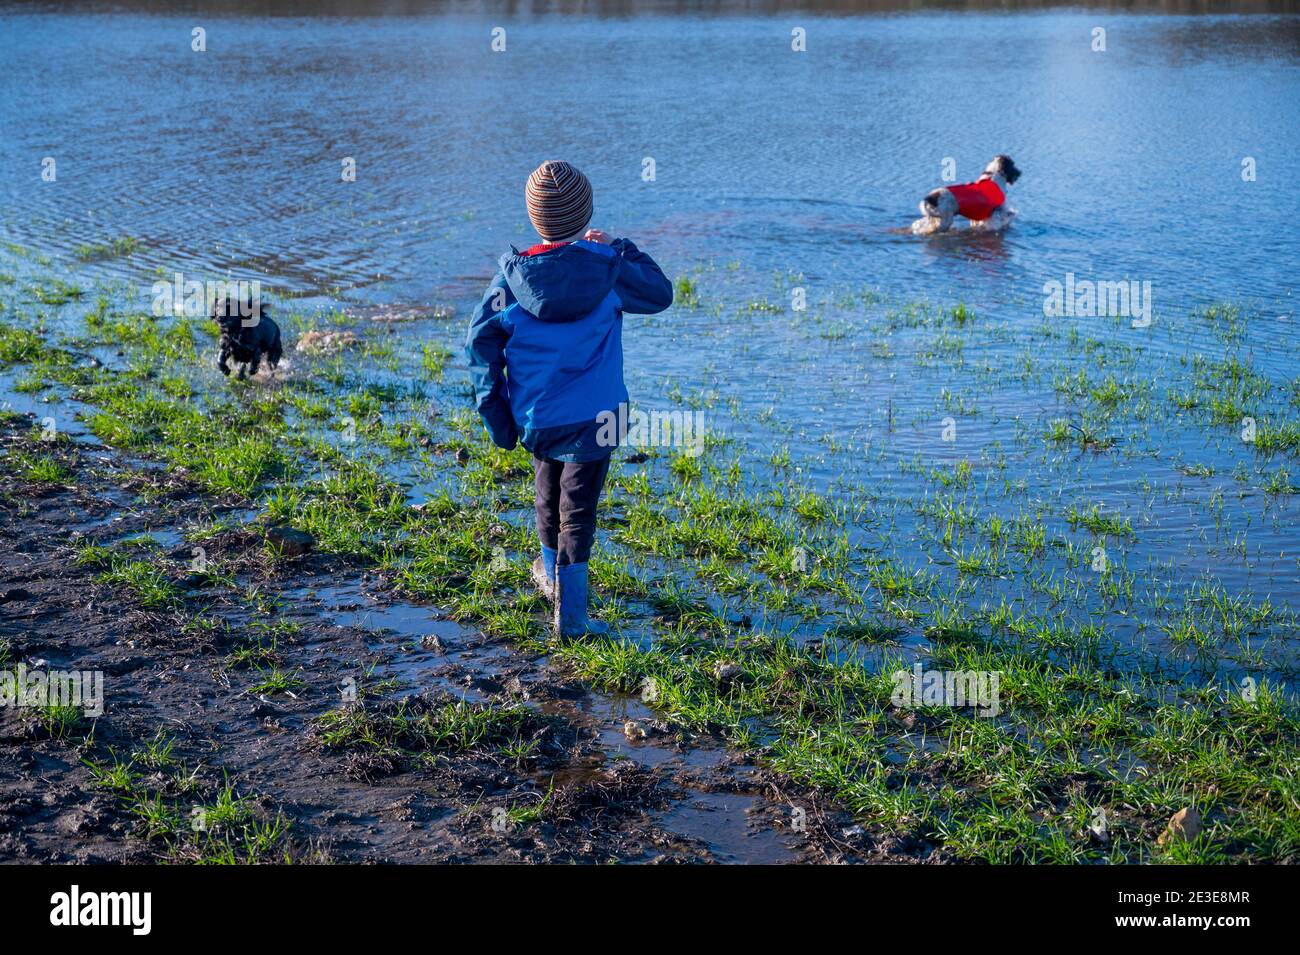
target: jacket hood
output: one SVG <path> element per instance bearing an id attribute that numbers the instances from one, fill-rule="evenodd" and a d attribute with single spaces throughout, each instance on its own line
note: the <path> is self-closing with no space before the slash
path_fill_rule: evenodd
<path id="1" fill-rule="evenodd" d="M 511 292 L 521 307 L 541 321 L 564 322 L 576 320 L 588 314 L 602 302 L 614 287 L 619 271 L 620 259 L 611 246 L 581 240 L 555 248 L 529 254 L 514 250 L 502 256 L 499 264 Z"/>

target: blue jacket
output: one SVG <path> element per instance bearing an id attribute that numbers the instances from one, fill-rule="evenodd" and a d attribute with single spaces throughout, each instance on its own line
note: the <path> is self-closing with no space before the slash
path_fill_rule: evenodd
<path id="1" fill-rule="evenodd" d="M 597 442 L 601 412 L 614 412 L 629 399 L 623 377 L 622 313 L 654 314 L 672 304 L 673 287 L 655 262 L 625 238 L 608 245 L 583 240 L 557 246 L 543 244 L 521 253 L 514 249 L 500 259 L 500 268 L 472 316 L 466 346 L 476 405 L 496 446 L 511 450 L 517 441 L 538 457 L 567 461 L 599 460 L 612 452 L 613 444 Z"/>

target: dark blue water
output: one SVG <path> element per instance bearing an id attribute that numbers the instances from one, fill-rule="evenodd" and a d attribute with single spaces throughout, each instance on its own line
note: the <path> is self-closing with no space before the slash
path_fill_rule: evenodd
<path id="1" fill-rule="evenodd" d="M 410 303 L 452 300 L 478 284 L 507 245 L 532 239 L 522 204 L 522 181 L 539 160 L 562 155 L 586 170 L 596 186 L 598 225 L 641 241 L 678 270 L 707 261 L 739 261 L 744 269 L 801 273 L 812 283 L 859 281 L 908 294 L 1006 300 L 1068 270 L 1149 278 L 1169 309 L 1204 295 L 1277 299 L 1292 291 L 1300 172 L 1300 27 L 1296 18 L 1131 16 L 1084 11 L 1034 14 L 973 14 L 604 19 L 520 17 L 285 18 L 7 13 L 0 36 L 3 231 L 9 239 L 57 250 L 129 232 L 148 245 L 125 278 L 155 265 L 254 275 L 287 292 L 333 291 Z M 976 249 L 904 241 L 888 232 L 907 223 L 949 156 L 966 182 L 998 151 L 1011 153 L 1026 173 L 1010 196 L 1022 219 L 1005 240 Z M 191 52 L 191 28 L 207 29 L 207 53 Z M 58 160 L 56 184 L 39 179 L 44 156 Z M 791 51 L 791 28 L 807 29 L 807 52 Z M 339 181 L 344 157 L 356 159 L 357 182 Z M 492 53 L 490 30 L 506 29 L 506 52 Z M 1258 181 L 1242 182 L 1241 160 L 1255 158 Z M 1090 49 L 1095 25 L 1107 29 L 1105 53 Z M 644 157 L 656 160 L 656 182 L 641 181 Z"/>

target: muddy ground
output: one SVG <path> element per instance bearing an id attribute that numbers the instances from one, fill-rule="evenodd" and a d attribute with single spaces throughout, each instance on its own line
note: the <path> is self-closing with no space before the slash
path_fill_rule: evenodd
<path id="1" fill-rule="evenodd" d="M 105 713 L 71 728 L 54 725 L 33 707 L 0 707 L 0 862 L 129 863 L 159 861 L 452 862 L 941 862 L 926 845 L 865 832 L 835 806 L 730 752 L 717 740 L 660 723 L 639 699 L 594 692 L 548 659 L 483 636 L 429 607 L 394 599 L 385 579 L 310 550 L 291 558 L 269 559 L 263 533 L 248 526 L 249 513 L 199 493 L 186 480 L 92 444 L 67 442 L 40 447 L 66 469 L 56 482 L 21 480 L 1 457 L 0 545 L 0 669 L 101 670 L 105 681 Z M 429 714 L 461 701 L 473 708 L 524 712 L 514 748 L 485 743 L 417 754 L 396 746 L 330 742 L 323 718 Z M 91 546 L 137 552 L 175 598 L 153 607 L 140 589 L 104 581 L 104 568 L 84 559 Z M 185 826 L 196 806 L 219 806 L 222 792 L 237 794 L 243 825 Z M 202 554 L 238 571 L 218 581 L 193 571 L 200 548 L 183 533 L 224 524 L 201 542 Z M 30 420 L 0 423 L 0 440 L 14 450 L 35 440 Z M 127 785 L 107 771 L 126 766 Z"/>

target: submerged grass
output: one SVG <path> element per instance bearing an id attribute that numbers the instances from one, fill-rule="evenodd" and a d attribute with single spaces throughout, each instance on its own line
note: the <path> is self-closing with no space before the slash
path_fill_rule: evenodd
<path id="1" fill-rule="evenodd" d="M 1136 573 L 1121 566 L 1090 570 L 1088 552 L 1098 542 L 1135 543 L 1133 519 L 1090 501 L 992 512 L 984 498 L 997 470 L 968 460 L 916 470 L 940 496 L 918 496 L 914 510 L 942 555 L 931 565 L 914 566 L 890 552 L 891 519 L 856 497 L 827 495 L 796 482 L 788 450 L 757 456 L 663 455 L 658 467 L 611 475 L 606 515 L 611 531 L 594 564 L 598 614 L 619 624 L 627 636 L 554 642 L 545 628 L 545 603 L 528 585 L 530 488 L 528 455 L 492 448 L 463 406 L 432 424 L 411 418 L 422 396 L 393 382 L 356 381 L 341 367 L 276 389 L 221 390 L 159 372 L 169 355 L 197 355 L 197 332 L 178 323 L 144 326 L 99 315 L 91 337 L 125 347 L 125 368 L 87 370 L 74 352 L 0 321 L 0 366 L 28 365 L 91 406 L 89 425 L 107 444 L 162 460 L 209 492 L 253 502 L 266 521 L 310 531 L 322 551 L 380 568 L 400 588 L 502 637 L 550 654 L 599 688 L 638 693 L 669 721 L 719 734 L 785 774 L 833 795 L 866 823 L 935 842 L 959 858 L 994 862 L 1295 860 L 1300 846 L 1300 732 L 1294 703 L 1273 680 L 1253 680 L 1249 693 L 1212 669 L 1200 681 L 1154 652 L 1129 651 L 1106 626 L 1072 620 L 1063 608 L 1088 599 L 1132 607 Z M 546 726 L 528 709 L 403 700 L 347 705 L 320 718 L 312 729 L 322 745 L 365 757 L 368 765 L 426 764 L 467 752 L 524 761 Z M 1212 661 L 1258 652 L 1257 642 L 1295 619 L 1266 601 L 1235 597 L 1208 582 L 1188 588 L 1141 625 Z M 1060 377 L 1054 390 L 1073 407 L 1046 432 L 1049 454 L 1107 454 L 1122 446 L 1124 408 L 1153 399 L 1154 389 L 1120 370 Z M 898 706 L 894 676 L 919 660 L 931 669 L 999 674 L 998 714 L 935 705 Z M 1258 378 L 1244 363 L 1193 366 L 1181 406 L 1227 422 L 1261 395 Z M 75 557 L 156 608 L 177 603 L 177 585 L 140 556 L 90 545 Z M 983 324 L 967 307 L 896 311 L 888 322 L 939 330 L 923 360 L 963 361 L 962 335 Z M 273 819 L 239 823 L 233 798 L 216 816 L 227 820 L 225 841 L 193 851 L 217 859 L 273 855 L 284 839 Z M 283 670 L 270 634 L 235 648 L 226 662 L 255 671 L 253 692 L 293 692 L 297 677 Z M 178 807 L 157 794 L 137 793 L 130 765 L 104 771 L 105 787 L 133 793 L 142 826 L 163 838 L 175 837 Z M 1203 838 L 1160 845 L 1158 839 L 1171 813 L 1190 804 L 1207 819 Z M 1009 577 L 1022 580 L 1056 612 L 1041 619 L 990 587 Z M 1286 424 L 1263 419 L 1257 451 L 1294 450 Z M 448 356 L 425 348 L 411 377 L 441 379 Z M 432 483 L 417 509 L 393 466 Z M 363 438 L 354 445 L 328 438 L 345 414 Z M 778 476 L 756 492 L 751 475 L 765 469 Z M 1110 821 L 1104 842 L 1092 832 L 1099 811 Z M 677 293 L 688 307 L 697 290 L 690 279 Z"/>

